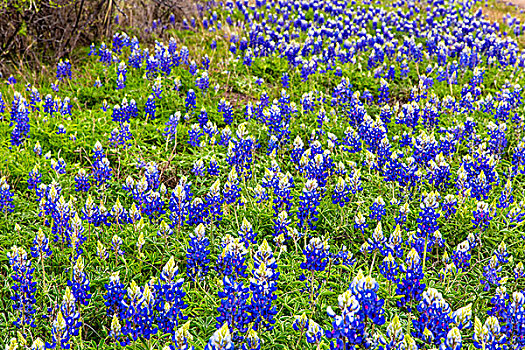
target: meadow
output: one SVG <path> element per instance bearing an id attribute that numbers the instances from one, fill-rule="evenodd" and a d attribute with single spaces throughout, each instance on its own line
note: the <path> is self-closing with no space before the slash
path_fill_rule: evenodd
<path id="1" fill-rule="evenodd" d="M 0 84 L 0 327 L 0 340 L 6 349 L 159 349 L 168 350 L 345 349 L 399 350 L 525 349 L 524 187 L 525 147 L 523 13 L 500 3 L 452 0 L 404 1 L 231 0 L 202 4 L 197 15 L 176 26 L 171 20 L 153 22 L 146 41 L 137 39 L 135 27 L 120 29 L 114 35 L 38 71 L 19 66 Z"/>

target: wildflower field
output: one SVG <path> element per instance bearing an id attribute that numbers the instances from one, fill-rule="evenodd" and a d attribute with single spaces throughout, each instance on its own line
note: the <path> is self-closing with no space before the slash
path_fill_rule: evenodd
<path id="1" fill-rule="evenodd" d="M 77 60 L 64 58 L 41 72 L 21 67 L 0 84 L 0 303 L 0 341 L 6 349 L 160 349 L 164 350 L 353 349 L 525 349 L 525 294 L 524 241 L 525 199 L 524 16 L 514 8 L 497 3 L 462 0 L 393 1 L 307 0 L 229 0 L 200 4 L 196 15 L 178 25 L 171 21 L 153 21 L 148 40 L 137 40 L 134 27 L 114 29 L 115 34 L 77 52 Z"/>

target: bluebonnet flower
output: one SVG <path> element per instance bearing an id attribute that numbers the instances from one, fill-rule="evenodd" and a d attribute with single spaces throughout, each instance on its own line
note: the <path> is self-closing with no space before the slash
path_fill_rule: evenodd
<path id="1" fill-rule="evenodd" d="M 44 108 L 44 113 L 49 113 L 51 117 L 53 117 L 53 113 L 58 111 L 56 110 L 55 109 L 55 104 L 53 98 L 50 94 L 47 94 L 44 99 L 43 110 Z M 18 96 L 15 95 L 15 99 L 13 103 L 16 101 L 19 103 L 16 99 Z"/>
<path id="2" fill-rule="evenodd" d="M 359 211 L 355 217 L 355 222 L 354 227 L 356 230 L 360 230 L 362 235 L 364 236 L 365 229 L 369 226 L 368 225 L 366 222 L 366 219 L 362 213 L 360 212 Z"/>
<path id="3" fill-rule="evenodd" d="M 250 315 L 251 313 L 251 320 L 254 324 L 252 329 L 257 330 L 264 328 L 268 330 L 272 330 L 275 322 L 274 316 L 278 313 L 273 302 L 277 297 L 275 293 L 277 289 L 277 281 L 280 273 L 276 271 L 277 264 L 272 251 L 265 239 L 255 254 L 254 259 L 253 277 L 250 280 L 250 290 L 252 293 Z"/>
<path id="4" fill-rule="evenodd" d="M 299 166 L 299 163 L 304 151 L 304 143 L 300 137 L 301 136 L 297 136 L 294 141 L 293 144 L 293 148 L 291 151 L 291 161 L 297 166 Z"/>
<path id="5" fill-rule="evenodd" d="M 43 263 L 43 260 L 51 256 L 52 252 L 49 246 L 49 240 L 40 228 L 33 241 L 33 245 L 31 248 L 31 256 L 39 260 Z"/>
<path id="6" fill-rule="evenodd" d="M 521 141 L 520 140 L 514 149 L 513 147 L 512 154 L 512 172 L 515 174 L 519 173 L 524 174 L 525 172 L 525 139 L 524 137 Z"/>
<path id="7" fill-rule="evenodd" d="M 105 112 L 107 111 L 109 107 L 107 101 L 105 100 L 104 99 L 101 106 L 101 110 Z"/>
<path id="8" fill-rule="evenodd" d="M 210 85 L 209 76 L 208 77 L 208 72 L 204 71 L 201 76 L 196 79 L 195 84 L 201 91 L 202 89 L 203 94 L 205 94 Z"/>
<path id="9" fill-rule="evenodd" d="M 205 202 L 207 210 L 208 215 L 207 220 L 209 224 L 214 223 L 218 225 L 222 219 L 223 211 L 222 207 L 224 200 L 221 196 L 220 191 L 220 180 L 216 180 L 210 188 L 205 198 Z"/>
<path id="10" fill-rule="evenodd" d="M 327 330 L 325 334 L 329 339 L 333 339 L 330 344 L 331 349 L 344 349 L 350 346 L 362 344 L 364 340 L 365 327 L 364 318 L 360 305 L 356 297 L 349 288 L 338 297 L 338 304 L 341 310 L 341 314 L 339 315 L 335 313 L 330 305 L 327 309 L 327 313 L 330 318 L 332 318 L 332 330 Z"/>
<path id="11" fill-rule="evenodd" d="M 206 219 L 208 215 L 206 206 L 202 199 L 197 197 L 191 203 L 189 207 L 188 217 L 187 221 L 189 225 L 197 225 L 200 223 L 205 223 Z"/>
<path id="12" fill-rule="evenodd" d="M 224 121 L 227 125 L 231 125 L 233 122 L 233 110 L 229 102 L 224 99 L 219 100 L 218 109 L 218 113 L 222 113 Z"/>
<path id="13" fill-rule="evenodd" d="M 381 196 L 378 196 L 370 208 L 371 211 L 370 216 L 371 219 L 381 221 L 382 217 L 386 214 L 385 207 L 385 203 Z"/>
<path id="14" fill-rule="evenodd" d="M 112 178 L 112 173 L 113 169 L 111 168 L 109 160 L 105 157 L 96 160 L 93 165 L 93 185 L 100 189 L 104 189 L 106 185 Z"/>
<path id="15" fill-rule="evenodd" d="M 125 107 L 121 108 L 121 106 L 117 104 L 117 105 L 114 106 L 112 113 L 112 120 L 116 122 L 120 122 L 129 121 L 129 117 Z"/>
<path id="16" fill-rule="evenodd" d="M 289 87 L 290 79 L 289 74 L 286 72 L 284 72 L 281 77 L 281 81 L 283 88 L 287 88 Z"/>
<path id="17" fill-rule="evenodd" d="M 499 263 L 504 264 L 508 263 L 510 254 L 508 253 L 506 244 L 505 244 L 503 240 L 494 252 L 494 254 L 497 258 L 499 262 Z"/>
<path id="18" fill-rule="evenodd" d="M 58 174 L 65 174 L 66 172 L 66 164 L 63 158 L 61 156 L 58 160 L 52 159 L 51 160 L 50 164 L 52 169 Z"/>
<path id="19" fill-rule="evenodd" d="M 474 342 L 474 346 L 479 349 L 504 349 L 507 338 L 503 332 L 501 327 L 497 318 L 493 316 L 489 316 L 486 320 L 483 326 L 480 321 L 476 316 L 474 324 L 474 333 L 473 338 Z"/>
<path id="20" fill-rule="evenodd" d="M 244 340 L 242 334 L 247 332 L 250 321 L 251 323 L 250 308 L 248 301 L 250 296 L 248 288 L 243 286 L 243 282 L 238 282 L 234 279 L 226 276 L 223 279 L 223 291 L 219 291 L 218 295 L 221 299 L 221 303 L 218 309 L 220 316 L 217 317 L 216 327 L 219 329 L 221 324 L 225 323 L 233 330 L 232 334 L 232 338 L 234 342 L 240 341 Z"/>
<path id="21" fill-rule="evenodd" d="M 29 176 L 27 181 L 29 190 L 33 190 L 37 191 L 39 186 L 41 182 L 42 175 L 39 170 L 39 168 L 36 164 L 35 167 L 29 172 Z"/>
<path id="22" fill-rule="evenodd" d="M 250 178 L 252 173 L 251 168 L 253 161 L 253 153 L 257 145 L 254 138 L 248 135 L 245 124 L 240 124 L 236 132 L 237 139 L 230 139 L 228 144 L 226 145 L 228 148 L 226 160 L 230 166 L 235 166 L 237 172 L 241 179 L 245 179 Z"/>
<path id="23" fill-rule="evenodd" d="M 116 80 L 116 89 L 119 90 L 124 89 L 126 85 L 126 78 L 125 74 L 121 73 L 119 73 Z M 123 64 L 123 62 L 120 63 Z"/>
<path id="24" fill-rule="evenodd" d="M 114 252 L 115 254 L 115 256 L 119 255 L 123 255 L 126 253 L 121 248 L 123 242 L 121 238 L 117 235 L 114 235 L 111 242 L 112 242 L 111 248 Z"/>
<path id="25" fill-rule="evenodd" d="M 31 90 L 30 101 L 31 110 L 34 111 L 40 111 L 40 102 L 42 102 L 42 100 L 39 92 L 34 86 Z M 1 97 L 1 94 L 0 97 L 0 113 L 4 113 L 5 109 L 5 103 Z"/>
<path id="26" fill-rule="evenodd" d="M 173 191 L 172 191 L 169 204 L 171 227 L 179 229 L 185 223 L 185 219 L 188 214 L 190 208 L 190 204 L 192 195 L 190 191 L 190 185 L 185 178 L 181 178 L 179 183 Z"/>
<path id="27" fill-rule="evenodd" d="M 232 133 L 230 128 L 227 126 L 222 130 L 218 144 L 225 147 L 229 147 L 229 144 L 232 137 Z"/>
<path id="28" fill-rule="evenodd" d="M 301 229 L 306 229 L 306 223 L 311 230 L 315 230 L 316 226 L 315 224 L 318 219 L 318 212 L 317 208 L 320 203 L 320 199 L 321 195 L 318 186 L 317 180 L 313 179 L 311 180 L 307 180 L 302 191 L 302 195 L 298 198 L 300 199 L 299 206 L 297 214 L 299 221 L 298 227 Z"/>
<path id="29" fill-rule="evenodd" d="M 384 345 L 386 350 L 397 350 L 406 348 L 405 336 L 402 329 L 401 324 L 397 315 L 396 314 L 387 327 L 386 337 L 380 337 L 380 342 Z"/>
<path id="30" fill-rule="evenodd" d="M 451 176 L 450 169 L 450 165 L 446 161 L 442 152 L 436 156 L 435 160 L 431 160 L 429 163 L 430 170 L 428 175 L 427 175 L 429 179 L 429 183 L 433 184 L 435 188 L 440 189 L 446 188 L 449 186 L 450 174 Z"/>
<path id="31" fill-rule="evenodd" d="M 386 239 L 383 234 L 382 225 L 380 221 L 379 220 L 378 224 L 374 230 L 372 237 L 368 239 L 364 246 L 365 246 L 367 251 L 370 252 L 375 252 L 379 251 L 379 252 L 383 251 L 384 247 L 384 243 L 386 242 Z"/>
<path id="32" fill-rule="evenodd" d="M 52 90 L 56 93 L 59 92 L 59 81 L 57 80 L 54 81 L 56 82 L 51 83 L 50 86 Z M 54 110 L 57 111 L 59 110 Z"/>
<path id="33" fill-rule="evenodd" d="M 164 135 L 168 141 L 175 139 L 177 132 L 177 128 L 179 124 L 181 118 L 181 114 L 180 112 L 176 112 L 175 114 L 170 115 L 169 119 L 165 124 L 166 126 L 164 130 Z"/>
<path id="34" fill-rule="evenodd" d="M 64 296 L 62 303 L 60 306 L 60 311 L 59 315 L 62 316 L 66 326 L 65 329 L 66 334 L 61 340 L 59 345 L 58 337 L 53 336 L 53 344 L 46 344 L 46 348 L 55 348 L 57 345 L 61 348 L 68 349 L 70 345 L 68 342 L 71 338 L 79 335 L 79 331 L 82 324 L 80 320 L 80 314 L 77 309 L 76 304 L 76 300 L 69 287 L 67 287 Z"/>
<path id="35" fill-rule="evenodd" d="M 145 115 L 147 119 L 151 119 L 152 120 L 156 118 L 156 107 L 155 98 L 153 95 L 149 95 L 147 102 L 146 100 L 145 109 Z"/>
<path id="36" fill-rule="evenodd" d="M 301 269 L 306 270 L 300 275 L 300 280 L 304 281 L 308 279 L 306 283 L 306 288 L 310 290 L 310 298 L 312 303 L 314 295 L 317 291 L 314 285 L 315 272 L 323 272 L 328 264 L 330 255 L 329 249 L 330 247 L 327 241 L 324 241 L 319 238 L 313 237 L 303 250 L 304 260 L 300 265 Z M 311 274 L 306 277 L 305 273 Z"/>
<path id="37" fill-rule="evenodd" d="M 465 269 L 469 267 L 470 265 L 471 253 L 471 249 L 472 249 L 468 240 L 466 240 L 459 244 L 458 245 L 456 249 L 453 253 L 452 259 L 456 268 L 459 269 Z"/>
<path id="38" fill-rule="evenodd" d="M 505 132 L 506 132 L 507 128 L 505 123 L 501 123 L 497 125 L 492 122 L 490 122 L 487 126 L 490 139 L 488 143 L 488 147 L 492 154 L 500 154 L 504 151 L 507 146 L 508 141 L 507 140 Z"/>
<path id="39" fill-rule="evenodd" d="M 42 154 L 42 149 L 40 144 L 37 140 L 33 149 L 33 150 L 36 156 L 40 157 Z"/>
<path id="40" fill-rule="evenodd" d="M 525 269 L 522 262 L 518 262 L 515 267 L 513 271 L 514 271 L 514 276 L 515 280 L 517 280 L 524 277 L 525 275 Z"/>
<path id="41" fill-rule="evenodd" d="M 510 179 L 508 179 L 500 195 L 497 206 L 498 208 L 503 209 L 508 208 L 510 204 L 514 203 L 513 188 L 512 183 Z"/>
<path id="42" fill-rule="evenodd" d="M 307 339 L 307 343 L 314 344 L 318 345 L 319 344 L 324 333 L 325 333 L 321 326 L 314 321 L 310 319 L 308 322 L 308 326 L 305 334 Z"/>
<path id="43" fill-rule="evenodd" d="M 5 176 L 1 178 L 0 179 L 0 212 L 13 212 L 15 207 L 13 203 L 13 198 L 14 194 L 9 185 Z"/>
<path id="44" fill-rule="evenodd" d="M 79 257 L 74 265 L 73 270 L 72 279 L 67 282 L 68 285 L 71 289 L 73 295 L 76 301 L 81 304 L 85 306 L 89 305 L 89 299 L 91 298 L 91 294 L 89 294 L 90 286 L 90 282 L 84 270 L 84 262 L 82 257 Z"/>
<path id="45" fill-rule="evenodd" d="M 161 77 L 157 77 L 152 87 L 152 94 L 150 94 L 160 100 L 162 97 L 162 82 Z"/>
<path id="46" fill-rule="evenodd" d="M 361 182 L 361 174 L 359 169 L 355 169 L 352 174 L 348 181 L 348 186 L 354 196 L 357 192 L 363 191 L 363 188 Z"/>
<path id="47" fill-rule="evenodd" d="M 379 92 L 378 103 L 381 104 L 387 104 L 389 101 L 390 100 L 389 95 L 389 86 L 385 79 L 381 79 L 380 82 Z"/>
<path id="48" fill-rule="evenodd" d="M 333 167 L 333 161 L 329 150 L 323 151 L 318 140 L 312 142 L 312 146 L 309 152 L 305 152 L 301 158 L 300 163 L 301 168 L 304 172 L 307 179 L 315 179 L 320 189 L 324 194 L 327 181 L 330 173 Z"/>
<path id="49" fill-rule="evenodd" d="M 5 108 L 6 106 L 2 93 L 0 93 L 0 114 L 6 113 L 5 112 Z M 31 96 L 31 100 L 32 98 L 31 102 L 33 102 L 33 92 Z M 40 99 L 40 96 L 38 95 L 39 100 Z M 38 93 L 38 91 L 36 92 Z M 41 101 L 37 101 L 39 102 Z"/>
<path id="50" fill-rule="evenodd" d="M 442 203 L 441 204 L 441 208 L 444 219 L 448 220 L 451 216 L 455 214 L 457 210 L 457 206 L 458 202 L 454 195 L 450 194 L 448 194 L 444 199 Z"/>
<path id="51" fill-rule="evenodd" d="M 484 266 L 483 276 L 480 281 L 481 284 L 484 285 L 484 290 L 486 291 L 490 290 L 491 286 L 499 287 L 502 277 L 498 276 L 498 273 L 501 272 L 502 268 L 500 265 L 500 261 L 496 255 L 493 255 L 489 261 L 488 265 Z"/>
<path id="52" fill-rule="evenodd" d="M 401 272 L 405 274 L 405 275 L 397 285 L 396 294 L 402 296 L 397 302 L 398 307 L 402 307 L 413 301 L 411 300 L 417 301 L 421 300 L 421 294 L 424 290 L 426 286 L 425 284 L 421 282 L 424 276 L 420 262 L 421 262 L 418 252 L 414 249 L 412 249 L 407 256 L 406 263 L 401 266 Z M 406 309 L 410 309 L 409 305 Z"/>
<path id="53" fill-rule="evenodd" d="M 439 196 L 438 192 L 433 192 L 427 193 L 425 192 L 422 197 L 422 201 L 420 205 L 421 210 L 419 214 L 419 218 L 417 219 L 418 227 L 414 241 L 412 245 L 417 250 L 419 254 L 423 254 L 426 251 L 431 252 L 434 245 L 443 245 L 436 236 L 439 228 L 437 220 L 440 216 L 439 205 Z"/>
<path id="54" fill-rule="evenodd" d="M 17 83 L 17 82 L 16 78 L 12 75 L 11 74 L 7 80 L 7 84 L 13 86 Z"/>
<path id="55" fill-rule="evenodd" d="M 290 233 L 289 235 L 290 228 L 289 226 L 291 222 L 289 218 L 289 214 L 285 211 L 281 211 L 273 220 L 274 226 L 273 236 L 276 237 L 283 235 L 284 239 L 289 239 L 290 237 Z"/>
<path id="56" fill-rule="evenodd" d="M 193 89 L 190 89 L 187 93 L 187 95 L 185 101 L 185 105 L 186 109 L 188 112 L 192 112 L 196 107 L 196 95 Z"/>
<path id="57" fill-rule="evenodd" d="M 454 326 L 448 333 L 445 341 L 441 344 L 439 349 L 442 350 L 460 350 L 462 347 L 462 339 L 461 334 L 458 328 Z"/>
<path id="58" fill-rule="evenodd" d="M 451 309 L 449 305 L 435 288 L 430 288 L 422 294 L 422 299 L 418 305 L 417 308 L 420 314 L 418 319 L 412 321 L 415 331 L 411 332 L 414 337 L 419 338 L 425 342 L 437 345 L 441 344 L 446 337 L 450 329 L 450 326 L 453 322 Z"/>
<path id="59" fill-rule="evenodd" d="M 69 342 L 70 338 L 70 333 L 68 332 L 67 325 L 61 310 L 59 310 L 55 319 L 52 324 L 52 328 L 51 332 L 52 338 L 52 343 L 46 343 L 46 348 L 54 349 L 58 346 L 62 349 L 68 349 L 70 346 Z"/>
<path id="60" fill-rule="evenodd" d="M 204 132 L 205 132 L 209 139 L 208 143 L 211 145 L 215 145 L 216 141 L 216 135 L 218 135 L 218 130 L 216 124 L 211 122 L 212 121 L 208 121 L 203 127 Z"/>
<path id="61" fill-rule="evenodd" d="M 242 350 L 260 350 L 261 346 L 261 341 L 259 337 L 255 331 L 253 329 L 249 329 L 246 337 L 245 338 L 244 342 L 242 345 Z"/>
<path id="62" fill-rule="evenodd" d="M 18 146 L 22 145 L 27 138 L 29 138 L 30 127 L 29 118 L 30 111 L 29 109 L 29 105 L 25 99 L 17 90 L 14 94 L 11 110 L 10 127 L 14 125 L 14 127 L 11 133 L 11 146 Z"/>
<path id="63" fill-rule="evenodd" d="M 156 319 L 159 329 L 166 333 L 175 334 L 180 321 L 184 320 L 187 318 L 182 311 L 188 307 L 183 300 L 186 294 L 182 289 L 184 278 L 177 279 L 178 271 L 178 267 L 176 267 L 174 258 L 172 256 L 162 270 L 158 282 L 154 285 L 155 295 L 154 307 L 156 312 Z"/>
<path id="64" fill-rule="evenodd" d="M 401 227 L 398 223 L 393 232 L 388 239 L 384 244 L 382 254 L 386 256 L 387 254 L 391 254 L 395 257 L 402 258 L 404 250 L 402 249 L 403 239 L 401 232 Z"/>
<path id="65" fill-rule="evenodd" d="M 191 170 L 194 175 L 198 177 L 206 175 L 205 174 L 205 165 L 203 160 L 202 159 L 198 159 L 193 165 L 192 170 Z"/>
<path id="66" fill-rule="evenodd" d="M 258 184 L 254 190 L 254 194 L 253 196 L 257 201 L 255 202 L 260 203 L 267 201 L 269 198 L 268 194 L 265 188 Z"/>
<path id="67" fill-rule="evenodd" d="M 75 191 L 80 192 L 88 192 L 90 188 L 90 178 L 85 169 L 80 169 L 75 177 Z"/>
<path id="68" fill-rule="evenodd" d="M 202 130 L 199 125 L 200 124 L 192 124 L 189 130 L 188 131 L 189 138 L 188 143 L 189 144 L 194 147 L 202 147 L 206 144 L 205 141 L 204 141 L 200 139 L 204 134 Z"/>
<path id="69" fill-rule="evenodd" d="M 242 241 L 245 245 L 247 249 L 248 248 L 250 244 L 255 244 L 257 243 L 256 238 L 257 240 L 257 233 L 254 232 L 251 224 L 244 217 L 240 228 L 238 232 L 240 239 L 241 237 L 241 243 Z"/>
<path id="70" fill-rule="evenodd" d="M 115 313 L 112 318 L 112 319 L 109 336 L 120 343 L 121 346 L 126 346 L 127 343 L 123 336 L 122 329 L 119 319 Z"/>
<path id="71" fill-rule="evenodd" d="M 104 245 L 99 241 L 97 243 L 97 257 L 103 261 L 104 261 L 108 260 L 109 256 L 109 255 Z"/>
<path id="72" fill-rule="evenodd" d="M 345 181 L 342 177 L 339 177 L 339 178 L 334 188 L 334 192 L 332 195 L 332 200 L 333 204 L 337 204 L 341 207 L 344 207 L 346 203 L 347 203 L 351 200 L 348 196 L 348 195 L 350 191 L 349 187 Z"/>
<path id="73" fill-rule="evenodd" d="M 229 328 L 229 324 L 226 322 L 215 332 L 208 342 L 204 350 L 233 350 L 234 346 L 232 340 L 232 336 Z"/>
<path id="74" fill-rule="evenodd" d="M 520 202 L 518 205 L 511 208 L 509 212 L 507 213 L 506 218 L 509 220 L 506 220 L 509 224 L 512 227 L 516 226 L 518 223 L 522 222 L 525 217 L 525 213 L 523 210 L 523 204 Z"/>
<path id="75" fill-rule="evenodd" d="M 218 176 L 220 175 L 220 171 L 217 160 L 213 157 L 212 158 L 209 162 L 209 165 L 206 170 L 210 176 Z"/>
<path id="76" fill-rule="evenodd" d="M 124 297 L 126 293 L 124 286 L 120 281 L 119 272 L 113 272 L 110 277 L 109 283 L 105 284 L 106 294 L 103 296 L 105 301 L 106 311 L 107 316 L 116 315 L 119 319 L 123 319 L 125 315 L 125 310 Z"/>
<path id="77" fill-rule="evenodd" d="M 294 316 L 294 321 L 292 325 L 292 326 L 294 330 L 303 332 L 308 326 L 309 320 L 305 313 L 299 316 L 297 315 Z"/>
<path id="78" fill-rule="evenodd" d="M 73 258 L 76 259 L 83 253 L 81 246 L 86 240 L 84 233 L 85 229 L 84 229 L 82 221 L 79 216 L 77 212 L 71 212 L 71 218 L 68 223 L 68 227 L 66 229 L 66 239 L 69 247 L 73 248 Z M 72 204 L 67 204 L 70 208 L 71 211 Z"/>
<path id="79" fill-rule="evenodd" d="M 132 146 L 132 141 L 133 136 L 129 129 L 129 123 L 120 123 L 119 129 L 113 129 L 109 138 L 110 146 L 117 149 L 120 145 L 124 149 Z"/>
<path id="80" fill-rule="evenodd" d="M 197 72 L 198 70 L 196 62 L 193 59 L 188 66 L 190 74 L 194 76 Z"/>
<path id="81" fill-rule="evenodd" d="M 471 220 L 473 224 L 475 229 L 479 228 L 481 231 L 485 231 L 489 225 L 492 219 L 494 214 L 494 209 L 487 203 L 480 200 L 477 204 L 476 208 L 473 212 L 473 219 Z"/>
<path id="82" fill-rule="evenodd" d="M 379 298 L 377 294 L 379 287 L 379 285 L 373 277 L 369 276 L 365 277 L 361 270 L 359 272 L 353 280 L 349 287 L 349 289 L 356 298 L 360 305 L 361 309 L 360 311 L 366 320 L 370 320 L 377 325 L 381 325 L 385 323 L 383 304 L 384 306 L 384 300 Z"/>
<path id="83" fill-rule="evenodd" d="M 201 278 L 207 275 L 209 269 L 208 265 L 210 261 L 208 257 L 210 252 L 208 248 L 210 241 L 205 235 L 205 227 L 201 222 L 195 229 L 195 234 L 190 233 L 189 247 L 186 254 L 187 260 L 187 274 L 189 278 L 194 279 Z"/>
<path id="84" fill-rule="evenodd" d="M 203 107 L 197 117 L 199 124 L 201 128 L 204 128 L 206 124 L 207 124 L 209 120 L 208 118 L 208 114 L 205 108 Z"/>
<path id="85" fill-rule="evenodd" d="M 235 279 L 242 277 L 247 277 L 246 272 L 247 267 L 246 262 L 246 255 L 248 251 L 239 238 L 234 238 L 227 234 L 223 239 L 221 245 L 223 249 L 221 254 L 218 257 L 216 263 L 216 268 L 219 273 L 224 276 L 231 277 Z"/>
<path id="86" fill-rule="evenodd" d="M 173 233 L 173 231 L 167 223 L 163 219 L 159 225 L 159 228 L 157 232 L 157 235 L 164 238 L 165 242 L 167 242 L 167 237 L 172 235 Z"/>
<path id="87" fill-rule="evenodd" d="M 388 254 L 383 260 L 379 268 L 381 273 L 388 281 L 393 282 L 397 284 L 399 280 L 398 273 L 399 266 L 396 261 L 395 259 L 390 252 Z"/>
<path id="88" fill-rule="evenodd" d="M 98 220 L 99 219 L 100 211 L 98 207 L 93 201 L 92 196 L 88 195 L 84 206 L 81 211 L 82 217 L 82 219 L 86 221 L 90 224 L 95 224 Z"/>
<path id="89" fill-rule="evenodd" d="M 158 74 L 159 68 L 159 60 L 155 57 L 151 55 L 148 56 L 145 53 L 146 59 L 146 75 L 147 79 L 150 79 L 154 77 Z"/>
<path id="90" fill-rule="evenodd" d="M 156 333 L 159 330 L 154 325 L 155 318 L 154 313 L 154 295 L 151 285 L 146 283 L 142 289 L 133 281 L 128 289 L 126 298 L 124 304 L 126 308 L 125 321 L 125 325 L 122 330 L 123 335 L 136 341 L 139 337 L 143 337 L 145 339 L 150 339 L 151 335 Z"/>
<path id="91" fill-rule="evenodd" d="M 25 250 L 16 246 L 13 246 L 10 253 L 6 253 L 13 273 L 12 278 L 14 284 L 11 288 L 15 294 L 10 297 L 13 302 L 12 308 L 16 314 L 16 319 L 13 323 L 16 327 L 24 329 L 26 326 L 35 327 L 34 319 L 34 315 L 36 311 L 35 306 L 36 301 L 35 297 L 36 289 L 36 282 L 33 281 L 34 268 L 33 268 Z"/>
<path id="92" fill-rule="evenodd" d="M 355 264 L 356 260 L 352 253 L 351 253 L 345 245 L 343 245 L 340 250 L 336 253 L 335 254 L 331 254 L 331 262 L 336 266 L 340 265 L 341 264 L 344 266 L 351 266 Z M 292 236 L 294 239 L 295 233 Z"/>

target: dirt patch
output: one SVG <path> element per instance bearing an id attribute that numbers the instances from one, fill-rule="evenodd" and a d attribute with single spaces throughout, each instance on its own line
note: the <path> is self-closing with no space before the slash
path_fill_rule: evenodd
<path id="1" fill-rule="evenodd" d="M 237 108 L 244 108 L 250 101 L 254 105 L 257 100 L 251 96 L 244 94 L 232 91 L 231 92 L 231 88 L 230 88 L 225 92 L 224 97 L 231 105 Z"/>
<path id="2" fill-rule="evenodd" d="M 515 6 L 522 10 L 525 9 L 525 0 L 513 0 L 511 1 L 507 1 L 503 2 L 510 6 Z"/>

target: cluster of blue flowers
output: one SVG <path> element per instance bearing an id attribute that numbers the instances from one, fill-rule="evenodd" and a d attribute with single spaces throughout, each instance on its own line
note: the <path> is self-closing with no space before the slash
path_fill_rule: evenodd
<path id="1" fill-rule="evenodd" d="M 198 18 L 185 19 L 181 27 L 211 41 L 201 51 L 175 38 L 148 47 L 125 33 L 115 33 L 109 43 L 91 44 L 89 55 L 97 72 L 86 88 L 96 92 L 96 107 L 70 91 L 79 79 L 69 60 L 59 61 L 52 87 L 25 86 L 25 92 L 11 75 L 0 94 L 0 120 L 6 115 L 7 165 L 0 179 L 0 212 L 8 231 L 20 236 L 34 230 L 27 241 L 18 238 L 8 254 L 8 282 L 11 286 L 6 335 L 15 336 L 6 348 L 67 349 L 88 341 L 118 347 L 163 346 L 165 350 L 256 350 L 285 346 L 289 348 L 400 350 L 424 349 L 457 350 L 473 345 L 480 349 L 520 349 L 525 347 L 524 266 L 520 259 L 525 206 L 520 184 L 525 174 L 525 122 L 523 111 L 525 53 L 518 38 L 525 30 L 519 19 L 506 14 L 500 24 L 486 19 L 481 3 L 452 0 L 448 2 L 392 1 L 385 2 L 228 0 L 197 5 Z M 161 32 L 169 25 L 155 19 L 148 32 Z M 20 181 L 18 167 L 30 163 L 25 181 Z M 464 299 L 451 290 L 462 289 Z M 248 88 L 250 97 L 238 92 Z"/>

